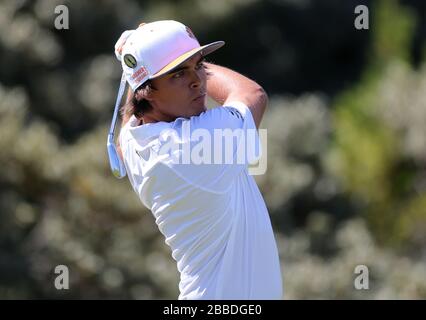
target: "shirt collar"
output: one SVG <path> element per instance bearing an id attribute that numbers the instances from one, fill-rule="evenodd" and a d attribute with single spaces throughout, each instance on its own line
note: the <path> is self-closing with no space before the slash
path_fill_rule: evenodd
<path id="1" fill-rule="evenodd" d="M 154 123 L 150 123 L 139 125 L 139 121 L 133 114 L 124 128 L 124 129 L 129 131 L 130 135 L 137 141 L 142 141 L 151 137 L 157 136 L 164 130 L 172 127 L 173 122 L 166 122 L 162 121 Z"/>

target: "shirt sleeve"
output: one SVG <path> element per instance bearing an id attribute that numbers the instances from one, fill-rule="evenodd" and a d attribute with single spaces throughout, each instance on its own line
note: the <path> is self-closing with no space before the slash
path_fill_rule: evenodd
<path id="1" fill-rule="evenodd" d="M 166 157 L 164 163 L 184 179 L 200 188 L 219 193 L 225 192 L 234 181 L 238 175 L 248 168 L 249 164 L 257 162 L 261 155 L 261 147 L 257 130 L 251 112 L 244 103 L 236 101 L 223 106 L 211 109 L 189 119 L 179 118 L 174 121 L 173 128 L 177 135 L 173 138 L 174 146 L 179 145 L 174 152 L 175 157 Z"/>

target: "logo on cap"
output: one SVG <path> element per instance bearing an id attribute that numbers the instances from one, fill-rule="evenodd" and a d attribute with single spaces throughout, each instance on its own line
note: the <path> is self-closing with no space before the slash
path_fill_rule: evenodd
<path id="1" fill-rule="evenodd" d="M 125 54 L 123 58 L 124 62 L 127 66 L 131 68 L 135 68 L 137 64 L 136 58 L 133 55 L 129 54 Z"/>

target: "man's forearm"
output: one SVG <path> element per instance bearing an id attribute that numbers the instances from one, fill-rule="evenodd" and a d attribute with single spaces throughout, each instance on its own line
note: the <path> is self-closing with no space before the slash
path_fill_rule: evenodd
<path id="1" fill-rule="evenodd" d="M 234 92 L 238 91 L 247 90 L 251 90 L 257 87 L 261 87 L 259 85 L 250 79 L 228 68 L 216 65 L 210 63 L 206 63 L 207 71 L 210 75 L 207 81 L 207 91 L 208 95 L 220 103 L 224 103 L 227 98 Z"/>
<path id="2" fill-rule="evenodd" d="M 222 105 L 230 101 L 240 101 L 246 104 L 251 111 L 257 127 L 258 127 L 263 116 L 268 100 L 266 93 L 261 86 L 254 81 L 228 68 L 215 65 L 210 63 L 206 63 L 207 71 L 209 74 L 207 82 L 207 94 Z"/>

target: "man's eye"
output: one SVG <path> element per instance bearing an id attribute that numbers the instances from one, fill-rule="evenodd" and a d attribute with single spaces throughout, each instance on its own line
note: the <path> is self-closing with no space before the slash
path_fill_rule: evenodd
<path id="1" fill-rule="evenodd" d="M 182 70 L 176 73 L 171 77 L 175 78 L 178 78 L 182 76 L 184 72 L 184 70 Z"/>
<path id="2" fill-rule="evenodd" d="M 196 70 L 199 70 L 204 67 L 204 63 L 202 62 L 200 62 L 200 63 L 196 65 Z"/>

